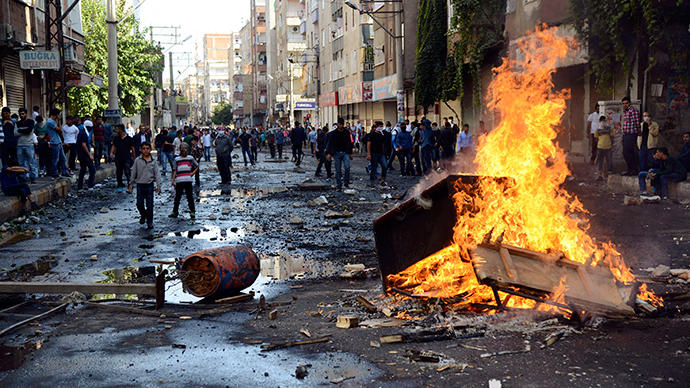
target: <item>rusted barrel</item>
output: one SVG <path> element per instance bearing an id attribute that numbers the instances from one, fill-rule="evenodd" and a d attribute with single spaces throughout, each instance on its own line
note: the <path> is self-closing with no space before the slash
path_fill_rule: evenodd
<path id="1" fill-rule="evenodd" d="M 258 276 L 260 271 L 260 261 L 251 248 L 241 245 L 231 245 L 202 250 L 187 257 L 181 266 L 180 273 L 184 288 L 194 296 L 216 298 L 229 295 L 251 286 Z"/>

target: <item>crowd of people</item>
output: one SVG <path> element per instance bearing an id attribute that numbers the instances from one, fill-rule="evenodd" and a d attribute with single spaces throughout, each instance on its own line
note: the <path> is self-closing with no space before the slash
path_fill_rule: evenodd
<path id="1" fill-rule="evenodd" d="M 623 110 L 621 115 L 622 149 L 622 155 L 625 161 L 627 170 L 620 175 L 627 176 L 637 176 L 642 197 L 658 195 L 667 200 L 669 196 L 669 182 L 684 182 L 687 178 L 687 173 L 690 169 L 690 132 L 686 132 L 683 136 L 683 144 L 681 150 L 675 157 L 670 155 L 668 148 L 660 146 L 660 125 L 652 119 L 650 112 L 644 112 L 641 116 L 639 110 L 632 105 L 631 101 L 627 96 L 621 100 Z M 598 163 L 599 175 L 597 181 L 605 181 L 613 171 L 613 128 L 607 116 L 595 111 L 587 119 L 590 126 L 591 150 L 591 164 Z M 647 180 L 650 180 L 651 192 L 647 187 Z"/>
<path id="2" fill-rule="evenodd" d="M 351 162 L 354 154 L 365 154 L 369 163 L 366 169 L 372 186 L 385 186 L 388 175 L 397 169 L 402 177 L 419 176 L 446 169 L 456 154 L 471 156 L 475 151 L 475 139 L 466 123 L 460 128 L 451 117 L 443 118 L 441 125 L 426 119 L 395 123 L 375 121 L 371 128 L 365 128 L 359 120 L 352 123 L 339 118 L 335 124 L 316 128 L 307 123 L 295 122 L 294 126 L 265 129 L 259 126 L 235 128 L 200 128 L 193 126 L 162 128 L 152 134 L 148 126 L 140 125 L 136 130 L 131 123 L 112 125 L 104 121 L 103 116 L 66 116 L 62 125 L 60 109 L 51 109 L 46 120 L 36 106 L 31 113 L 23 107 L 14 114 L 6 106 L 2 111 L 3 130 L 0 134 L 2 169 L 2 190 L 6 195 L 20 196 L 23 206 L 23 213 L 39 207 L 32 198 L 29 184 L 41 176 L 57 179 L 74 175 L 79 161 L 77 190 L 90 190 L 94 188 L 96 171 L 110 163 L 115 165 L 118 192 L 137 190 L 137 206 L 141 214 L 140 222 L 151 229 L 153 221 L 153 194 L 162 190 L 162 181 L 170 168 L 172 176 L 170 182 L 174 191 L 174 206 L 170 217 L 177 217 L 182 194 L 186 196 L 191 218 L 195 217 L 193 185 L 200 186 L 200 166 L 202 162 L 211 162 L 214 147 L 221 186 L 232 183 L 232 152 L 236 146 L 241 148 L 242 161 L 245 167 L 257 164 L 262 149 L 267 149 L 270 158 L 282 161 L 284 148 L 291 146 L 291 160 L 298 168 L 307 154 L 317 160 L 314 176 L 319 177 L 325 169 L 327 182 L 335 176 L 334 188 L 350 187 L 351 179 Z M 627 171 L 622 175 L 638 175 L 641 195 L 648 195 L 646 180 L 651 179 L 652 195 L 668 196 L 668 182 L 685 181 L 690 167 L 690 132 L 685 134 L 682 150 L 676 157 L 670 156 L 667 148 L 659 146 L 659 126 L 646 111 L 640 120 L 639 111 L 624 97 L 622 118 L 623 150 Z M 598 162 L 600 180 L 606 179 L 613 169 L 613 130 L 606 116 L 594 112 L 589 117 L 592 145 L 592 163 Z M 477 134 L 486 134 L 484 122 L 480 122 Z"/>

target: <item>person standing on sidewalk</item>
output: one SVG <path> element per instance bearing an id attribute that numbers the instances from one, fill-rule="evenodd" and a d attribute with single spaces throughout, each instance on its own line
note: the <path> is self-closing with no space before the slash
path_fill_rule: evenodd
<path id="1" fill-rule="evenodd" d="M 68 155 L 68 165 L 70 174 L 73 174 L 76 169 L 76 155 L 77 157 L 76 139 L 79 131 L 78 127 L 74 123 L 76 119 L 72 116 L 67 116 L 66 123 L 62 128 L 62 132 L 65 150 L 65 154 Z"/>
<path id="2" fill-rule="evenodd" d="M 250 149 L 250 145 L 251 135 L 247 133 L 246 128 L 243 128 L 241 133 L 238 138 L 241 144 L 243 158 L 245 167 L 248 165 L 247 155 L 249 158 L 249 162 L 254 166 L 254 160 L 251 153 Z"/>
<path id="3" fill-rule="evenodd" d="M 627 167 L 627 171 L 620 175 L 627 176 L 631 176 L 638 175 L 638 165 L 637 161 L 638 157 L 637 142 L 637 138 L 640 131 L 640 115 L 639 110 L 632 106 L 629 96 L 622 99 L 622 104 L 624 111 L 622 122 L 622 130 L 623 134 L 622 139 L 622 151 Z"/>
<path id="4" fill-rule="evenodd" d="M 169 216 L 170 218 L 174 218 L 178 217 L 179 206 L 183 191 L 185 192 L 190 213 L 190 218 L 195 219 L 195 208 L 192 183 L 192 178 L 198 171 L 199 166 L 195 159 L 188 155 L 189 146 L 185 143 L 180 146 L 180 156 L 175 159 L 175 165 L 172 178 L 172 184 L 175 189 L 175 195 L 173 211 Z"/>
<path id="5" fill-rule="evenodd" d="M 93 154 L 95 163 L 95 168 L 100 171 L 101 168 L 101 159 L 103 156 L 106 149 L 105 138 L 105 129 L 103 125 L 101 116 L 96 116 L 95 120 L 95 124 L 93 128 L 92 141 L 94 152 Z M 107 161 L 107 155 L 106 158 Z"/>
<path id="6" fill-rule="evenodd" d="M 612 143 L 611 138 L 612 130 L 611 126 L 606 123 L 606 116 L 601 115 L 597 127 L 593 135 L 597 143 L 597 152 L 596 150 L 599 172 L 599 176 L 596 181 L 603 181 L 607 179 L 609 174 L 613 169 L 612 154 Z M 606 165 L 604 165 L 604 160 L 606 160 Z"/>
<path id="7" fill-rule="evenodd" d="M 156 193 L 160 196 L 162 181 L 160 171 L 157 163 L 151 155 L 151 144 L 147 141 L 143 141 L 140 147 L 141 153 L 134 162 L 128 188 L 129 192 L 132 193 L 135 182 L 137 186 L 137 208 L 140 214 L 139 224 L 147 223 L 147 229 L 153 229 L 154 181 Z"/>
<path id="8" fill-rule="evenodd" d="M 590 125 L 590 129 L 588 137 L 589 139 L 591 153 L 590 164 L 594 164 L 597 158 L 598 142 L 594 135 L 596 131 L 599 127 L 599 123 L 600 115 L 597 108 L 588 116 L 587 121 Z"/>
<path id="9" fill-rule="evenodd" d="M 3 165 L 8 165 L 10 159 L 17 159 L 17 139 L 14 134 L 15 133 L 16 123 L 12 118 L 11 111 L 9 107 L 2 107 L 2 138 L 0 138 L 1 150 L 0 154 L 1 156 Z"/>
<path id="10" fill-rule="evenodd" d="M 296 166 L 300 166 L 303 155 L 302 147 L 306 139 L 306 135 L 304 129 L 301 125 L 299 121 L 295 121 L 295 126 L 290 133 L 289 137 L 290 137 L 292 145 L 292 153 L 294 162 Z"/>
<path id="11" fill-rule="evenodd" d="M 656 152 L 658 144 L 659 126 L 656 122 L 651 120 L 651 116 L 649 112 L 643 112 L 643 121 L 641 124 L 641 129 L 638 135 L 637 142 L 639 153 L 639 159 L 640 171 L 647 171 L 651 166 L 653 156 Z"/>
<path id="12" fill-rule="evenodd" d="M 89 144 L 88 133 L 85 126 L 79 130 L 76 141 L 76 151 L 80 166 L 80 169 L 78 177 L 78 190 L 83 190 L 83 182 L 87 168 L 89 171 L 89 178 L 87 184 L 89 190 L 94 188 L 96 169 L 94 165 L 94 158 L 89 149 Z"/>
<path id="13" fill-rule="evenodd" d="M 326 149 L 327 141 L 330 139 L 328 126 L 326 124 L 323 128 L 318 135 L 316 139 L 316 156 L 318 160 L 318 164 L 315 172 L 315 176 L 320 177 L 321 167 L 325 166 L 327 176 L 327 180 L 330 180 L 332 175 L 331 165 L 331 161 L 327 159 L 326 153 Z"/>
<path id="14" fill-rule="evenodd" d="M 66 164 L 66 159 L 62 144 L 63 142 L 61 137 L 62 131 L 58 126 L 56 119 L 57 120 L 61 112 L 58 108 L 52 108 L 49 114 L 49 118 L 46 125 L 47 129 L 47 134 L 50 139 L 50 145 L 52 157 L 51 170 L 51 176 L 58 179 L 61 170 L 63 177 L 70 177 Z"/>
<path id="15" fill-rule="evenodd" d="M 282 156 L 285 139 L 284 133 L 282 129 L 283 128 L 279 128 L 275 135 L 275 143 L 277 147 L 278 154 L 278 158 L 282 161 L 283 156 Z"/>
<path id="16" fill-rule="evenodd" d="M 204 155 L 204 159 L 207 163 L 211 161 L 211 151 L 212 139 L 210 133 L 208 129 L 204 130 L 204 134 L 201 139 L 203 145 Z"/>
<path id="17" fill-rule="evenodd" d="M 221 178 L 220 184 L 231 184 L 231 153 L 233 149 L 233 143 L 230 137 L 226 134 L 224 130 L 220 130 L 215 140 L 215 146 L 217 167 Z"/>
<path id="18" fill-rule="evenodd" d="M 343 182 L 345 187 L 349 187 L 350 179 L 350 163 L 353 158 L 353 145 L 350 130 L 345 128 L 344 124 L 344 120 L 342 117 L 338 119 L 337 129 L 330 134 L 330 141 L 327 142 L 327 160 L 330 161 L 335 158 L 335 163 L 336 185 L 338 189 L 342 189 Z M 345 170 L 344 182 L 342 178 L 342 170 L 343 166 Z"/>
<path id="19" fill-rule="evenodd" d="M 15 136 L 18 142 L 17 149 L 17 153 L 19 165 L 30 171 L 23 178 L 33 183 L 38 176 L 38 170 L 36 162 L 34 142 L 34 128 L 35 124 L 33 120 L 28 118 L 28 110 L 25 108 L 19 108 L 19 115 L 20 119 L 16 125 Z"/>
<path id="20" fill-rule="evenodd" d="M 113 141 L 112 149 L 110 154 L 110 158 L 115 160 L 117 181 L 118 187 L 117 192 L 122 193 L 125 186 L 122 176 L 124 172 L 127 183 L 130 179 L 131 167 L 133 162 L 134 148 L 132 139 L 126 132 L 123 124 L 118 124 L 116 127 L 116 135 Z"/>
<path id="21" fill-rule="evenodd" d="M 377 178 L 378 165 L 381 165 L 382 171 L 380 185 L 384 187 L 387 173 L 386 161 L 384 151 L 385 136 L 383 134 L 383 124 L 381 121 L 377 121 L 374 126 L 374 130 L 367 135 L 367 160 L 371 161 L 370 183 L 373 187 Z"/>
<path id="22" fill-rule="evenodd" d="M 38 158 L 39 176 L 43 175 L 43 176 L 47 175 L 50 170 L 49 164 L 50 165 L 52 158 L 50 154 L 51 152 L 47 138 L 46 122 L 42 116 L 38 115 L 35 120 L 34 133 L 37 137 L 38 145 L 37 150 Z"/>

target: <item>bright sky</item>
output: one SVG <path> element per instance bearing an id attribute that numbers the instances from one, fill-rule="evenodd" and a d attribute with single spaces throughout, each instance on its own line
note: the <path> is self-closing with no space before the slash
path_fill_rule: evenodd
<path id="1" fill-rule="evenodd" d="M 168 51 L 172 51 L 174 55 L 174 75 L 178 81 L 184 79 L 185 75 L 194 73 L 195 56 L 202 61 L 203 35 L 209 33 L 225 33 L 238 32 L 250 17 L 250 0 L 147 0 L 138 10 L 141 26 L 168 27 L 178 27 L 178 43 L 191 35 L 190 39 L 183 44 L 176 46 L 166 52 L 164 79 L 169 78 L 168 57 Z M 161 42 L 166 51 L 174 40 L 172 36 L 154 36 L 158 34 L 172 34 L 173 30 L 153 28 L 154 40 Z M 175 60 L 179 55 L 174 54 L 189 52 L 191 59 L 189 64 L 186 59 Z M 181 75 L 177 71 L 184 71 Z M 189 68 L 185 69 L 190 64 Z"/>

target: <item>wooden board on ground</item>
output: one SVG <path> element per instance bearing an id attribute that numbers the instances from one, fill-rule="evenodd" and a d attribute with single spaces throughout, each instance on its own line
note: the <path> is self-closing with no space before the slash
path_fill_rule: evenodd
<path id="1" fill-rule="evenodd" d="M 488 243 L 477 246 L 472 252 L 474 270 L 479 280 L 486 284 L 493 283 L 499 287 L 515 287 L 535 291 L 550 293 L 563 282 L 565 286 L 564 294 L 566 302 L 571 302 L 584 309 L 598 312 L 608 315 L 634 315 L 633 308 L 625 304 L 618 289 L 613 275 L 610 270 L 583 264 L 562 258 L 504 244 Z"/>

